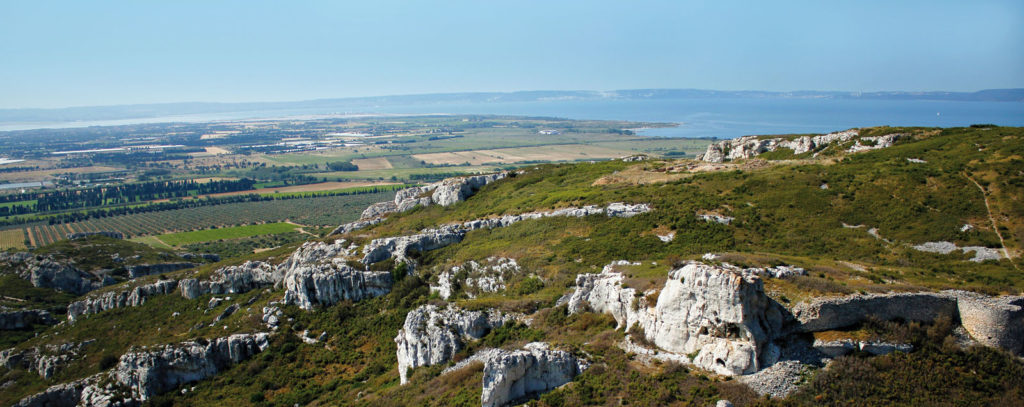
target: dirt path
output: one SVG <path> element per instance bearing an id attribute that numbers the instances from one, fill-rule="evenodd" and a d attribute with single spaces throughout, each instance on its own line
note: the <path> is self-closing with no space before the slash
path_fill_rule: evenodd
<path id="1" fill-rule="evenodd" d="M 993 217 L 988 197 L 988 195 L 983 187 L 966 173 L 963 175 L 974 184 L 979 189 L 982 194 L 986 208 L 987 214 L 993 229 L 1000 241 L 1004 255 L 1014 268 L 1020 271 L 1020 269 L 1013 260 L 1008 251 L 1003 237 L 998 228 L 995 218 Z"/>
<path id="2" fill-rule="evenodd" d="M 309 235 L 315 237 L 319 237 L 319 236 L 307 231 L 304 229 L 305 225 L 300 224 L 293 222 L 289 220 L 285 220 L 284 223 L 286 223 L 297 226 L 299 227 L 295 230 L 301 233 Z"/>

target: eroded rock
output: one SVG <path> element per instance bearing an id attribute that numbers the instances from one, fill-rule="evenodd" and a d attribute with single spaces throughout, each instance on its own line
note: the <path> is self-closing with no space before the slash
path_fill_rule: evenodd
<path id="1" fill-rule="evenodd" d="M 658 292 L 656 303 L 650 305 L 647 294 L 622 286 L 624 276 L 608 267 L 599 274 L 584 274 L 577 277 L 576 288 L 568 300 L 569 312 L 592 311 L 611 314 L 622 328 L 628 329 L 636 324 L 642 330 L 646 339 L 662 349 L 679 355 L 696 354 L 691 363 L 720 374 L 733 375 L 756 372 L 760 367 L 773 363 L 778 352 L 773 352 L 771 340 L 781 333 L 784 321 L 784 309 L 765 295 L 761 281 L 758 277 L 726 268 L 697 263 L 689 263 L 683 267 L 669 272 L 665 287 Z"/>
<path id="2" fill-rule="evenodd" d="M 496 355 L 487 359 L 484 365 L 483 389 L 481 396 L 482 407 L 496 407 L 509 405 L 520 400 L 535 397 L 569 382 L 589 367 L 588 363 L 565 351 L 551 350 L 546 343 L 535 342 L 525 345 L 522 350 L 500 352 Z"/>
<path id="3" fill-rule="evenodd" d="M 408 371 L 417 367 L 433 365 L 449 361 L 464 345 L 467 341 L 480 339 L 492 329 L 499 327 L 515 319 L 496 310 L 482 311 L 472 311 L 461 309 L 452 305 L 442 308 L 435 305 L 424 305 L 413 310 L 408 313 L 403 327 L 395 338 L 397 349 L 398 367 L 402 385 L 408 381 Z"/>

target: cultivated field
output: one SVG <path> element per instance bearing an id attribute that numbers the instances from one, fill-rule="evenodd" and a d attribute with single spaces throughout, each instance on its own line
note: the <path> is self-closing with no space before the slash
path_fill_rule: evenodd
<path id="1" fill-rule="evenodd" d="M 527 147 L 453 152 L 425 154 L 416 154 L 411 157 L 436 165 L 469 163 L 475 165 L 499 163 L 504 164 L 522 162 L 557 161 L 571 161 L 616 158 L 632 153 L 631 151 L 597 146 L 578 144 L 571 144 L 567 145 L 554 145 L 539 147 Z"/>
<path id="2" fill-rule="evenodd" d="M 389 169 L 393 168 L 391 162 L 389 162 L 387 158 L 383 157 L 378 157 L 374 158 L 352 159 L 353 164 L 357 165 L 360 170 L 376 170 Z"/>
<path id="3" fill-rule="evenodd" d="M 369 194 L 304 198 L 255 202 L 247 202 L 108 217 L 55 225 L 41 225 L 29 227 L 28 232 L 34 246 L 44 245 L 66 238 L 67 233 L 105 231 L 115 231 L 123 233 L 128 237 L 163 235 L 169 233 L 245 225 L 255 223 L 271 223 L 287 221 L 310 226 L 333 226 L 357 219 L 364 208 L 372 203 L 393 199 L 394 191 Z M 20 241 L 24 240 L 23 229 L 12 229 L 21 234 Z"/>
<path id="4" fill-rule="evenodd" d="M 25 233 L 23 229 L 12 229 L 10 230 L 6 230 L 0 231 L 0 250 L 13 249 L 25 249 Z"/>
<path id="5" fill-rule="evenodd" d="M 257 189 L 204 195 L 214 197 L 238 195 L 257 194 L 294 193 L 309 192 L 330 191 L 351 188 L 382 185 L 393 185 L 396 183 L 386 182 L 360 181 L 354 181 L 336 182 L 325 182 L 319 183 L 278 187 Z"/>
<path id="6" fill-rule="evenodd" d="M 232 239 L 248 237 L 271 234 L 277 234 L 291 232 L 300 228 L 300 226 L 292 223 L 280 222 L 272 223 L 201 230 L 160 235 L 155 237 L 160 241 L 170 246 L 180 246 L 195 243 L 200 243 L 224 239 Z"/>

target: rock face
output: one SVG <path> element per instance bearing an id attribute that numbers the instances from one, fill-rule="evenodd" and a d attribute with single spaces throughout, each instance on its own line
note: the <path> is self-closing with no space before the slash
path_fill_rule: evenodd
<path id="1" fill-rule="evenodd" d="M 302 309 L 311 310 L 316 305 L 331 305 L 345 300 L 358 301 L 387 294 L 395 282 L 389 272 L 360 271 L 344 264 L 327 264 L 301 266 L 288 271 L 284 279 L 286 288 L 285 303 L 296 304 Z"/>
<path id="2" fill-rule="evenodd" d="M 361 262 L 368 265 L 393 258 L 397 261 L 408 261 L 407 255 L 410 250 L 421 251 L 427 251 L 442 248 L 452 244 L 460 242 L 467 231 L 457 226 L 448 225 L 437 229 L 428 229 L 413 235 L 375 239 L 364 247 L 364 256 Z"/>
<path id="3" fill-rule="evenodd" d="M 681 355 L 697 353 L 691 362 L 700 367 L 725 375 L 735 375 L 755 372 L 762 366 L 774 363 L 778 351 L 770 341 L 782 332 L 785 310 L 764 294 L 761 280 L 755 276 L 726 268 L 696 263 L 691 263 L 670 272 L 665 287 L 658 293 L 656 304 L 649 304 L 646 296 L 622 285 L 624 276 L 607 268 L 601 274 L 584 274 L 577 277 L 577 288 L 567 301 L 570 312 L 580 312 L 587 309 L 612 315 L 621 327 L 629 328 L 638 324 L 647 340 L 664 350 Z"/>
<path id="4" fill-rule="evenodd" d="M 499 327 L 515 318 L 493 310 L 485 312 L 464 310 L 451 305 L 441 309 L 435 305 L 424 305 L 409 312 L 403 326 L 396 337 L 398 366 L 402 385 L 408 381 L 408 371 L 417 367 L 433 365 L 447 362 L 464 346 L 465 342 L 481 338 L 494 328 Z"/>
<path id="5" fill-rule="evenodd" d="M 502 352 L 486 361 L 484 366 L 483 389 L 481 396 L 482 407 L 494 407 L 505 406 L 526 398 L 531 398 L 567 383 L 588 368 L 587 363 L 564 351 L 550 350 L 546 344 L 536 342 L 525 345 L 524 349 L 510 352 Z"/>
<path id="6" fill-rule="evenodd" d="M 481 263 L 470 261 L 462 265 L 445 270 L 438 274 L 438 283 L 430 287 L 432 292 L 438 292 L 443 299 L 448 300 L 454 292 L 456 286 L 461 287 L 469 298 L 474 298 L 479 293 L 492 293 L 506 289 L 506 281 L 514 275 L 519 274 L 521 271 L 515 259 L 491 257 Z"/>
<path id="7" fill-rule="evenodd" d="M 939 293 L 905 293 L 860 295 L 832 298 L 820 298 L 804 303 L 797 304 L 792 311 L 799 324 L 794 327 L 799 332 L 810 332 L 839 329 L 856 325 L 870 318 L 927 322 L 932 322 L 939 318 L 947 318 L 962 325 L 972 338 L 984 345 L 1004 349 L 1018 355 L 1024 355 L 1024 296 L 1012 296 L 992 297 L 964 291 L 946 291 Z"/>
<path id="8" fill-rule="evenodd" d="M 39 256 L 25 252 L 9 254 L 5 252 L 0 254 L 0 263 L 6 263 L 6 269 L 12 270 L 21 277 L 31 282 L 35 287 L 52 288 L 57 290 L 80 295 L 103 286 L 102 282 L 97 281 L 96 277 L 69 264 L 58 261 L 49 256 Z"/>
<path id="9" fill-rule="evenodd" d="M 931 322 L 941 316 L 945 316 L 955 319 L 957 315 L 957 302 L 955 297 L 946 294 L 934 293 L 898 293 L 900 294 L 862 295 L 834 298 L 818 298 L 806 303 L 797 304 L 791 311 L 799 323 L 798 329 L 803 332 L 811 332 L 832 330 L 856 325 L 865 321 L 871 316 L 885 321 L 900 319 L 908 321 Z"/>
<path id="10" fill-rule="evenodd" d="M 366 220 L 360 220 L 340 225 L 330 233 L 331 235 L 344 234 L 352 232 L 358 230 L 381 223 L 386 219 L 382 217 Z"/>
<path id="11" fill-rule="evenodd" d="M 371 205 L 365 209 L 361 216 L 361 221 L 379 218 L 391 213 L 408 211 L 418 206 L 428 206 L 432 204 L 447 206 L 460 202 L 475 194 L 477 190 L 492 182 L 505 178 L 507 174 L 506 172 L 492 174 L 463 177 L 450 178 L 421 187 L 412 187 L 398 191 L 393 201 L 380 202 Z"/>
<path id="12" fill-rule="evenodd" d="M 264 350 L 268 345 L 268 334 L 263 333 L 255 334 L 238 334 L 212 340 L 207 343 L 185 342 L 175 346 L 168 345 L 161 348 L 131 352 L 122 356 L 117 366 L 112 373 L 112 377 L 121 385 L 129 388 L 133 399 L 144 401 L 156 395 L 172 390 L 182 384 L 198 381 L 216 374 L 227 367 L 244 360 Z"/>
<path id="13" fill-rule="evenodd" d="M 726 161 L 751 158 L 763 153 L 785 148 L 793 150 L 793 154 L 802 154 L 819 149 L 834 143 L 842 143 L 855 139 L 859 134 L 858 130 L 852 129 L 843 131 L 816 136 L 804 136 L 793 139 L 775 138 L 768 138 L 756 136 L 747 136 L 736 139 L 723 141 L 709 145 L 705 152 L 696 158 L 708 162 L 720 163 Z M 903 135 L 888 135 L 877 137 L 864 137 L 864 145 L 859 141 L 855 146 L 862 146 L 855 148 L 851 148 L 850 152 L 864 151 L 865 150 L 890 146 Z"/>
<path id="14" fill-rule="evenodd" d="M 283 279 L 283 270 L 268 263 L 256 261 L 247 261 L 241 265 L 223 267 L 213 272 L 209 281 L 200 281 L 193 278 L 180 280 L 179 285 L 182 296 L 188 299 L 194 299 L 202 295 L 211 294 L 238 294 L 247 292 L 255 289 L 279 284 Z"/>
<path id="15" fill-rule="evenodd" d="M 132 279 L 149 275 L 166 273 L 189 268 L 195 267 L 195 264 L 186 262 L 180 262 L 176 263 L 145 264 L 139 265 L 127 266 L 128 275 Z"/>
<path id="16" fill-rule="evenodd" d="M 81 348 L 94 342 L 93 340 L 80 343 L 67 343 L 60 345 L 48 345 L 41 347 L 36 347 L 22 351 L 12 348 L 0 352 L 0 364 L 8 369 L 22 368 L 37 373 L 44 379 L 49 379 L 65 364 L 78 356 Z"/>
<path id="17" fill-rule="evenodd" d="M 68 307 L 67 313 L 69 322 L 74 323 L 81 315 L 93 314 L 116 308 L 138 306 L 144 304 L 147 298 L 156 295 L 170 294 L 176 290 L 178 282 L 174 280 L 162 280 L 151 284 L 143 285 L 122 291 L 113 291 L 72 303 Z"/>
<path id="18" fill-rule="evenodd" d="M 133 407 L 141 404 L 135 400 L 125 400 L 115 395 L 111 388 L 103 388 L 98 385 L 105 375 L 101 373 L 86 378 L 63 384 L 52 386 L 40 393 L 24 398 L 14 406 L 19 407 L 73 407 L 77 406 L 92 407 Z"/>
<path id="19" fill-rule="evenodd" d="M 35 324 L 43 324 L 50 325 L 56 323 L 49 312 L 44 310 L 17 310 L 15 311 L 0 312 L 0 330 L 18 330 L 32 327 Z"/>
<path id="20" fill-rule="evenodd" d="M 1019 356 L 1024 356 L 1024 296 L 989 297 L 974 293 L 955 291 L 961 323 L 974 339 L 983 345 L 1005 349 Z"/>
<path id="21" fill-rule="evenodd" d="M 319 242 L 308 242 L 304 244 L 285 261 L 277 267 L 278 272 L 284 274 L 283 279 L 286 289 L 285 302 L 299 305 L 303 309 L 312 310 L 316 304 L 329 305 L 346 300 L 356 301 L 383 295 L 389 292 L 394 282 L 389 272 L 360 271 L 347 265 L 344 258 L 352 255 L 357 246 L 348 244 L 343 238 L 330 244 Z"/>

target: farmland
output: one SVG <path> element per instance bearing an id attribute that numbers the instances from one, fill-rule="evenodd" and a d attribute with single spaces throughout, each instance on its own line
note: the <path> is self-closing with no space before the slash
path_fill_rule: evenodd
<path id="1" fill-rule="evenodd" d="M 295 224 L 283 222 L 270 223 L 222 228 L 215 228 L 185 232 L 181 232 L 157 236 L 158 239 L 164 243 L 171 246 L 179 246 L 196 243 L 200 243 L 224 239 L 233 239 L 263 235 L 288 233 L 300 228 L 300 226 Z"/>
<path id="2" fill-rule="evenodd" d="M 23 229 L 11 229 L 0 231 L 0 250 L 9 249 L 25 249 L 25 233 Z"/>
<path id="3" fill-rule="evenodd" d="M 289 221 L 302 225 L 317 226 L 333 226 L 357 219 L 362 210 L 371 203 L 392 199 L 395 192 L 382 192 L 371 194 L 301 198 L 282 200 L 237 203 L 108 217 L 55 225 L 38 225 L 27 228 L 33 245 L 38 247 L 65 238 L 68 233 L 104 231 L 115 231 L 123 233 L 128 237 L 161 235 L 169 233 L 199 230 L 218 227 Z M 18 234 L 23 233 L 21 229 L 14 229 Z M 12 236 L 14 232 L 4 231 Z"/>

